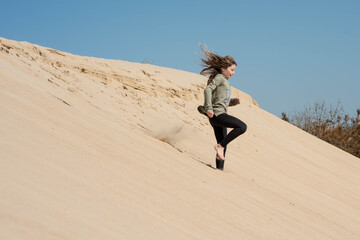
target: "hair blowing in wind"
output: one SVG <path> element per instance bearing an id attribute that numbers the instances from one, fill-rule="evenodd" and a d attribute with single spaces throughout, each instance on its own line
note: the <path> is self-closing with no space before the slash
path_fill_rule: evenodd
<path id="1" fill-rule="evenodd" d="M 206 45 L 205 46 L 205 51 L 203 48 L 200 43 L 200 46 L 201 50 L 205 57 L 201 58 L 202 64 L 204 68 L 200 73 L 200 74 L 205 76 L 209 76 L 209 78 L 207 84 L 209 84 L 214 78 L 217 74 L 221 73 L 221 69 L 223 68 L 227 68 L 233 65 L 238 65 L 232 57 L 228 55 L 224 57 L 218 55 L 210 52 Z"/>

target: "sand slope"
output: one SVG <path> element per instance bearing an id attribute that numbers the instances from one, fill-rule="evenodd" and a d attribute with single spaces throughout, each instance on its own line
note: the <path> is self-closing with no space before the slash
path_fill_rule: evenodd
<path id="1" fill-rule="evenodd" d="M 0 239 L 293 239 L 360 239 L 360 160 L 304 132 L 261 109 L 249 95 L 233 88 L 232 94 L 241 98 L 241 105 L 231 108 L 230 113 L 247 123 L 249 131 L 229 145 L 224 173 L 214 169 L 214 150 L 215 138 L 206 118 L 196 112 L 196 106 L 203 102 L 203 89 L 206 79 L 200 75 L 151 65 L 78 56 L 23 42 L 0 39 Z"/>

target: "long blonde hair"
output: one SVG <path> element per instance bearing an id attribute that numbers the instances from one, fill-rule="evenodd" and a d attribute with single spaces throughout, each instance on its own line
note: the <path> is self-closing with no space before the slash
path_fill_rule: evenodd
<path id="1" fill-rule="evenodd" d="M 204 59 L 200 57 L 202 62 L 202 66 L 205 68 L 200 72 L 200 74 L 205 76 L 209 76 L 207 83 L 207 85 L 214 79 L 217 74 L 221 73 L 221 69 L 223 68 L 227 68 L 235 64 L 237 67 L 237 64 L 233 58 L 234 57 L 232 57 L 228 55 L 224 57 L 222 57 L 214 53 L 210 52 L 206 45 L 205 46 L 206 51 L 203 48 L 200 43 L 200 46 L 201 50 L 204 55 Z"/>

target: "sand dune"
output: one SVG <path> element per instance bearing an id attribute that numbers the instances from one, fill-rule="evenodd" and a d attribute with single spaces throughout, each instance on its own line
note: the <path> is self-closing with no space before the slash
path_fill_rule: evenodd
<path id="1" fill-rule="evenodd" d="M 207 119 L 196 112 L 196 106 L 203 102 L 203 90 L 206 78 L 197 74 L 146 64 L 78 56 L 24 42 L 18 42 L 0 38 L 0 239 L 260 239 L 355 239 L 360 239 L 360 159 L 355 157 L 308 134 L 265 111 L 246 93 L 233 89 L 232 94 L 241 98 L 241 105 L 229 109 L 230 113 L 247 123 L 248 131 L 229 145 L 224 172 L 215 170 L 213 146 L 215 139 Z"/>

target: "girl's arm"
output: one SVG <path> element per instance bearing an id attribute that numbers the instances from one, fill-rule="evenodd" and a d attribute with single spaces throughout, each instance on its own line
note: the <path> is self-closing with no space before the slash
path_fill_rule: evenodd
<path id="1" fill-rule="evenodd" d="M 220 85 L 221 81 L 218 80 L 220 79 L 215 77 L 206 87 L 204 91 L 204 99 L 205 97 L 204 107 L 207 112 L 213 113 L 212 100 L 212 94 L 215 89 Z"/>

